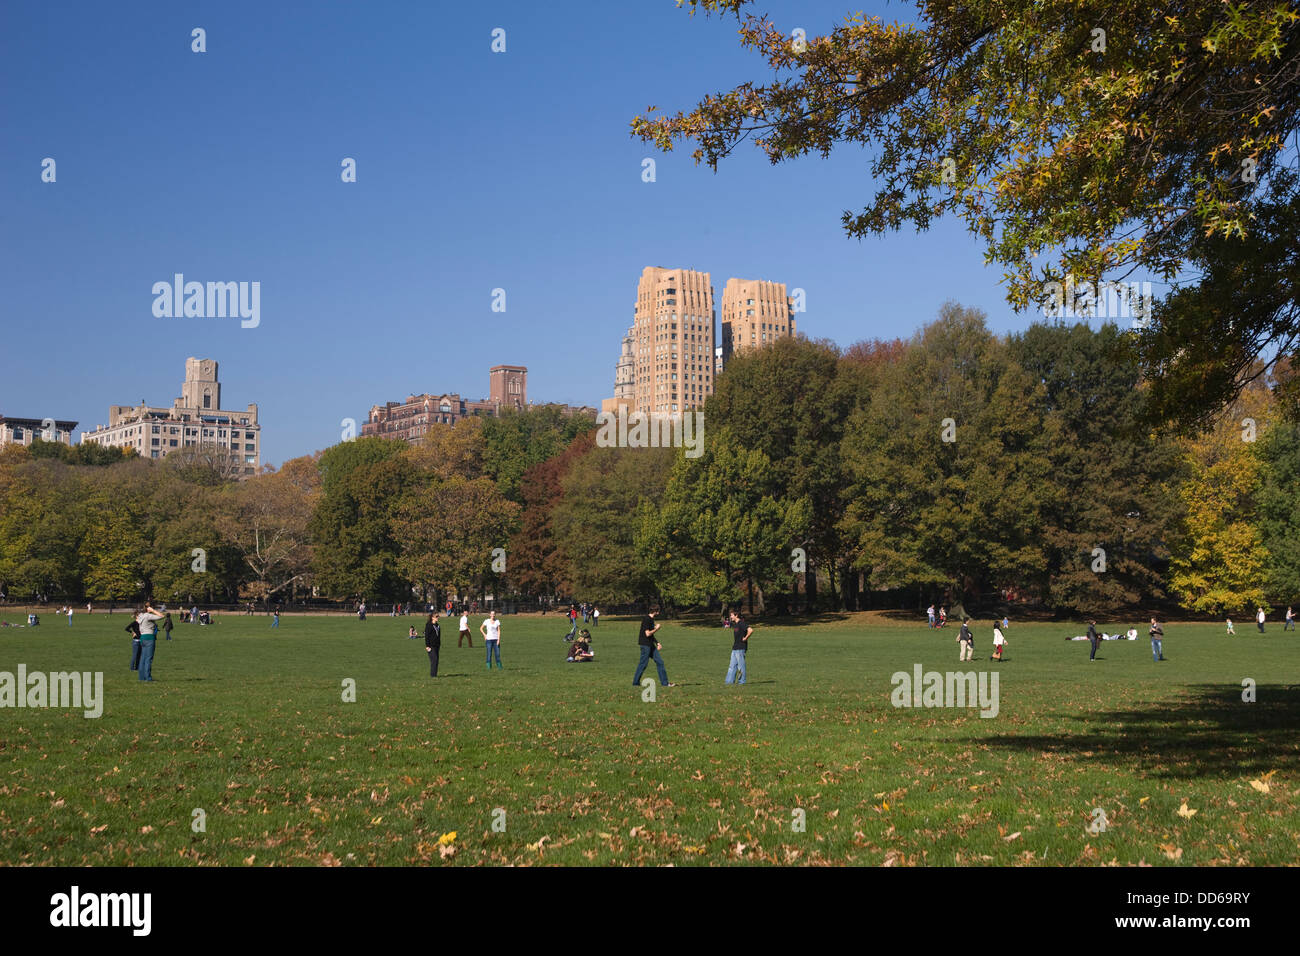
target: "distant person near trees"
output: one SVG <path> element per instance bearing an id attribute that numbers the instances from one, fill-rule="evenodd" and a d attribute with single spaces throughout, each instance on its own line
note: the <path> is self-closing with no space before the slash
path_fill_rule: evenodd
<path id="1" fill-rule="evenodd" d="M 1090 655 L 1090 662 L 1095 660 L 1100 641 L 1100 637 L 1096 629 L 1096 620 L 1090 620 L 1087 633 L 1087 636 L 1091 646 Z"/>
<path id="2" fill-rule="evenodd" d="M 1284 631 L 1295 631 L 1295 617 L 1292 608 L 1288 606 L 1285 617 Z"/>
<path id="3" fill-rule="evenodd" d="M 1160 662 L 1166 660 L 1163 656 L 1162 647 L 1164 633 L 1162 628 L 1157 619 L 1153 616 L 1149 630 L 1149 635 L 1152 645 L 1153 661 Z"/>
<path id="4" fill-rule="evenodd" d="M 969 618 L 963 618 L 963 624 L 959 631 L 957 639 L 959 646 L 959 660 L 964 661 L 969 660 L 973 660 L 974 636 L 972 631 L 969 626 Z"/>
<path id="5" fill-rule="evenodd" d="M 1265 633 L 1265 627 L 1264 627 L 1266 616 L 1264 609 L 1260 607 L 1257 612 L 1256 618 L 1258 629 L 1261 634 Z"/>
<path id="6" fill-rule="evenodd" d="M 1000 622 L 994 622 L 994 628 L 993 641 L 995 653 L 989 660 L 1002 661 L 1005 644 L 1005 637 Z"/>
<path id="7" fill-rule="evenodd" d="M 463 610 L 459 620 L 459 630 L 458 647 L 462 646 L 463 642 L 468 641 L 469 648 L 472 648 L 472 634 L 470 630 L 468 613 Z"/>

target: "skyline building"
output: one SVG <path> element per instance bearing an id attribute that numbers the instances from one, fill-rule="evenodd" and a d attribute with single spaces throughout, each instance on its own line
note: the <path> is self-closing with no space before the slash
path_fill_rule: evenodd
<path id="1" fill-rule="evenodd" d="M 793 304 L 787 293 L 785 283 L 752 279 L 729 278 L 724 288 L 721 305 L 721 328 L 720 341 L 723 368 L 732 355 L 754 348 L 759 348 L 779 338 L 794 336 L 796 332 Z"/>
<path id="2" fill-rule="evenodd" d="M 181 394 L 170 407 L 148 406 L 143 399 L 135 406 L 110 406 L 108 426 L 100 424 L 91 432 L 82 432 L 81 440 L 109 447 L 131 447 L 141 458 L 161 459 L 179 448 L 194 446 L 213 446 L 228 452 L 236 464 L 233 471 L 242 477 L 256 474 L 260 464 L 260 429 L 257 404 L 249 404 L 243 412 L 221 409 L 221 387 L 218 376 L 218 363 L 214 360 L 191 357 L 186 360 Z"/>
<path id="3" fill-rule="evenodd" d="M 499 416 L 503 410 L 521 411 L 542 406 L 529 404 L 527 400 L 527 368 L 523 366 L 497 365 L 489 369 L 489 398 L 477 401 L 466 400 L 457 393 L 408 395 L 404 402 L 393 401 L 371 407 L 368 417 L 361 430 L 363 436 L 378 436 L 403 440 L 413 444 L 419 443 L 432 427 L 454 424 L 462 418 L 473 416 Z M 557 404 L 565 415 L 596 415 L 596 409 L 586 406 L 573 406 Z"/>
<path id="4" fill-rule="evenodd" d="M 633 361 L 632 410 L 665 415 L 673 415 L 700 407 L 713 389 L 714 371 L 714 325 L 716 317 L 710 273 L 687 269 L 645 267 L 638 285 L 632 333 Z"/>

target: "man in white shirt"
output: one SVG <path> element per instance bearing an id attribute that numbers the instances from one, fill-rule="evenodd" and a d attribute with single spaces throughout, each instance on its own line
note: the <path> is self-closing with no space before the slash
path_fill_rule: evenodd
<path id="1" fill-rule="evenodd" d="M 469 626 L 469 618 L 468 613 L 463 612 L 459 621 L 459 630 L 458 647 L 461 647 L 466 640 L 468 644 L 472 649 L 472 635 Z"/>
<path id="2" fill-rule="evenodd" d="M 1266 617 L 1264 609 L 1260 607 L 1257 612 L 1257 616 L 1256 616 L 1258 628 L 1260 633 L 1265 633 L 1265 629 L 1264 625 Z"/>
<path id="3" fill-rule="evenodd" d="M 497 620 L 495 610 L 489 612 L 489 617 L 481 624 L 480 629 L 486 648 L 487 668 L 491 670 L 494 653 L 498 669 L 503 669 L 501 662 L 499 649 L 501 621 Z"/>

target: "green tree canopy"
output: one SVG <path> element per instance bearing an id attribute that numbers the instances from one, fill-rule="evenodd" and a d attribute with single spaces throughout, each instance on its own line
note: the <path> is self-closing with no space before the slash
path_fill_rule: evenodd
<path id="1" fill-rule="evenodd" d="M 854 15 L 828 33 L 800 42 L 767 18 L 747 12 L 751 0 L 684 0 L 691 10 L 736 15 L 742 44 L 765 59 L 773 77 L 708 96 L 689 112 L 635 117 L 632 133 L 668 151 L 679 139 L 696 142 L 695 159 L 713 166 L 749 137 L 772 163 L 846 146 L 865 147 L 875 192 L 860 210 L 843 213 L 844 228 L 851 237 L 887 233 L 908 224 L 922 230 L 944 215 L 957 214 L 985 244 L 987 259 L 1004 266 L 1008 299 L 1018 308 L 1037 307 L 1051 282 L 1117 280 L 1134 274 L 1182 283 L 1159 309 L 1144 367 L 1150 377 L 1170 376 L 1169 400 L 1154 405 L 1179 419 L 1203 420 L 1245 383 L 1242 373 L 1265 347 L 1292 351 L 1297 333 L 1295 236 L 1298 230 L 1296 151 L 1288 146 L 1300 116 L 1300 9 L 1287 0 L 1234 3 L 1215 0 L 924 0 L 916 3 L 916 25 Z M 1238 281 L 1243 274 L 1267 277 L 1259 286 Z M 1235 294 L 1227 308 L 1214 307 L 1229 289 Z"/>

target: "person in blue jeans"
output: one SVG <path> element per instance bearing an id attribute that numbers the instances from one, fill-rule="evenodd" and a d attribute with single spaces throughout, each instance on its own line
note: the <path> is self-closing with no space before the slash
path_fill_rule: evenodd
<path id="1" fill-rule="evenodd" d="M 1151 618 L 1151 625 L 1149 629 L 1149 634 L 1152 646 L 1153 660 L 1157 662 L 1163 661 L 1162 646 L 1163 630 L 1155 617 Z"/>
<path id="2" fill-rule="evenodd" d="M 738 673 L 738 683 L 742 685 L 746 683 L 746 663 L 747 641 L 753 632 L 752 628 L 738 616 L 737 612 L 733 610 L 724 626 L 730 628 L 733 633 L 733 644 L 730 661 L 725 680 L 725 684 L 732 684 Z"/>
<path id="3" fill-rule="evenodd" d="M 660 684 L 665 687 L 676 686 L 668 680 L 665 665 L 661 655 L 662 645 L 653 637 L 661 625 L 653 620 L 659 609 L 652 606 L 642 620 L 639 629 L 638 643 L 640 648 L 640 660 L 634 676 L 633 686 L 640 686 L 642 676 L 651 658 L 656 662 Z"/>
<path id="4" fill-rule="evenodd" d="M 148 682 L 153 681 L 151 667 L 156 647 L 157 622 L 163 619 L 164 615 L 158 612 L 150 605 L 146 605 L 146 610 L 137 615 L 136 619 L 140 626 L 140 645 L 139 680 Z"/>
<path id="5" fill-rule="evenodd" d="M 277 606 L 273 613 L 273 618 L 271 628 L 278 628 L 280 619 L 280 613 Z"/>
<path id="6" fill-rule="evenodd" d="M 500 640 L 501 623 L 496 617 L 496 610 L 489 611 L 489 617 L 481 623 L 480 632 L 483 637 L 486 650 L 487 669 L 491 670 L 494 654 L 498 669 L 503 669 L 499 650 Z"/>

